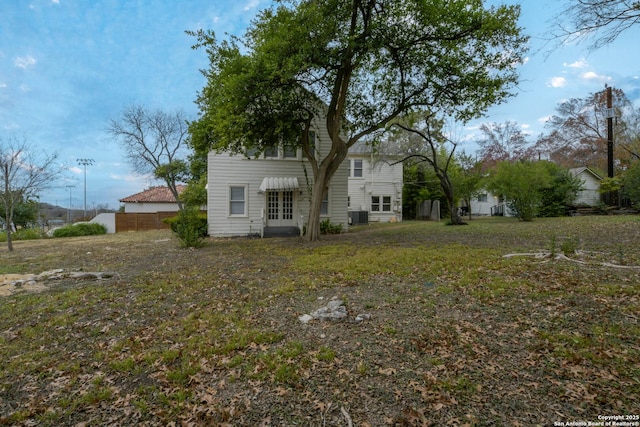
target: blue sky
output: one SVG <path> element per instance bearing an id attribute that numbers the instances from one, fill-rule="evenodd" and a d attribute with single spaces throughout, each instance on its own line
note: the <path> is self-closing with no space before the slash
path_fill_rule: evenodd
<path id="1" fill-rule="evenodd" d="M 120 146 L 111 140 L 105 131 L 109 119 L 119 117 L 125 106 L 136 104 L 169 112 L 182 109 L 191 119 L 196 117 L 195 97 L 205 82 L 199 70 L 208 66 L 205 51 L 190 49 L 194 41 L 184 30 L 211 29 L 221 36 L 225 33 L 241 35 L 256 13 L 270 4 L 270 0 L 192 0 L 181 2 L 169 0 L 12 0 L 0 3 L 0 136 L 24 138 L 32 145 L 47 152 L 57 151 L 68 168 L 59 184 L 41 194 L 42 201 L 63 206 L 69 206 L 69 185 L 75 185 L 71 190 L 71 206 L 81 210 L 84 202 L 83 168 L 77 165 L 77 159 L 94 159 L 95 163 L 87 168 L 87 207 L 106 203 L 111 209 L 119 206 L 118 200 L 157 184 L 148 177 L 135 174 L 126 162 Z M 548 53 L 543 40 L 561 6 L 557 0 L 521 0 L 522 10 L 521 25 L 531 37 L 531 50 L 526 63 L 521 68 L 521 83 L 516 97 L 488 111 L 486 117 L 468 124 L 461 137 L 468 141 L 461 145 L 468 152 L 474 152 L 473 140 L 481 123 L 515 121 L 533 138 L 544 131 L 544 120 L 553 114 L 558 103 L 572 97 L 584 97 L 603 88 L 607 84 L 623 89 L 632 100 L 640 103 L 640 59 L 636 41 L 640 32 L 640 27 L 631 30 L 610 45 L 590 54 L 587 44 L 565 45 Z M 517 3 L 510 0 L 491 0 L 490 4 Z"/>

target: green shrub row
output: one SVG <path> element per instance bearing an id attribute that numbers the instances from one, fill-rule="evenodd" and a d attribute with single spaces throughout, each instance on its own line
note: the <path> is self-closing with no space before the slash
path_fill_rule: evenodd
<path id="1" fill-rule="evenodd" d="M 106 234 L 107 230 L 103 224 L 93 223 L 77 223 L 79 224 L 70 225 L 59 228 L 54 230 L 52 235 L 57 238 L 60 237 L 71 237 L 84 236 Z"/>

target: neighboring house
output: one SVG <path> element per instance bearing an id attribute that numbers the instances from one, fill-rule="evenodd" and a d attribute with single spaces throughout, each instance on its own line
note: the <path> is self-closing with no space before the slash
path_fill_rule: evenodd
<path id="1" fill-rule="evenodd" d="M 177 212 L 179 209 L 175 198 L 168 187 L 160 186 L 152 187 L 139 193 L 120 199 L 120 202 L 124 204 L 124 213 L 146 213 L 169 212 Z M 179 194 L 187 187 L 184 185 L 178 185 L 177 188 Z"/>
<path id="2" fill-rule="evenodd" d="M 471 199 L 471 214 L 477 216 L 515 216 L 504 200 L 493 194 L 487 191 L 479 193 Z M 464 216 L 468 216 L 468 210 L 463 201 L 459 212 Z"/>
<path id="3" fill-rule="evenodd" d="M 280 235 L 301 236 L 308 218 L 313 175 L 312 169 L 303 155 L 301 149 L 294 149 L 284 146 L 260 154 L 256 159 L 255 153 L 238 154 L 210 152 L 208 156 L 208 224 L 210 236 L 235 236 L 258 235 L 266 237 Z M 348 163 L 346 159 L 337 170 L 329 186 L 328 193 L 322 205 L 321 220 L 327 219 L 334 224 L 341 224 L 345 230 L 348 226 L 347 203 L 347 181 Z M 331 147 L 331 141 L 325 128 L 318 125 L 318 119 L 312 128 L 321 130 L 312 133 L 311 138 L 314 142 L 319 159 L 327 154 Z"/>
<path id="4" fill-rule="evenodd" d="M 348 206 L 351 225 L 371 222 L 398 222 L 402 220 L 403 162 L 395 163 L 384 160 L 374 154 L 370 146 L 362 142 L 356 144 L 350 149 L 347 160 L 349 168 L 348 173 Z"/>
<path id="5" fill-rule="evenodd" d="M 601 195 L 599 191 L 601 179 L 603 178 L 587 167 L 581 167 L 577 168 L 573 168 L 569 170 L 572 176 L 577 177 L 582 181 L 582 188 L 573 204 L 576 206 L 587 206 L 594 207 L 600 205 L 601 201 Z"/>

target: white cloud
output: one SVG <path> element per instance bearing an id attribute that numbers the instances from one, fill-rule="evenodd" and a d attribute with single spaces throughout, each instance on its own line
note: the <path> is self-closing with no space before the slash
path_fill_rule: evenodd
<path id="1" fill-rule="evenodd" d="M 522 124 L 521 127 L 522 129 L 526 129 L 530 128 L 530 125 L 528 124 Z"/>
<path id="2" fill-rule="evenodd" d="M 599 75 L 593 71 L 589 71 L 582 74 L 581 77 L 586 80 L 594 80 L 604 82 L 613 80 L 612 79 L 612 78 L 608 76 Z"/>
<path id="3" fill-rule="evenodd" d="M 244 11 L 248 11 L 252 9 L 254 9 L 258 7 L 260 3 L 260 0 L 251 0 L 245 5 L 244 10 Z"/>
<path id="4" fill-rule="evenodd" d="M 544 116 L 539 118 L 538 121 L 541 124 L 545 124 L 553 117 L 550 115 L 546 116 Z"/>
<path id="5" fill-rule="evenodd" d="M 15 58 L 14 63 L 15 66 L 20 68 L 25 69 L 36 64 L 37 60 L 33 57 L 31 55 L 27 55 L 27 56 Z"/>
<path id="6" fill-rule="evenodd" d="M 80 168 L 76 166 L 72 166 L 71 168 L 70 166 L 68 170 L 75 174 L 79 174 L 78 175 L 83 173 L 83 170 Z"/>
<path id="7" fill-rule="evenodd" d="M 0 89 L 8 87 L 7 86 L 7 84 L 5 83 L 0 83 Z"/>
<path id="8" fill-rule="evenodd" d="M 566 86 L 567 82 L 565 78 L 563 77 L 555 76 L 550 79 L 547 83 L 547 87 L 560 88 Z"/>
<path id="9" fill-rule="evenodd" d="M 572 63 L 563 63 L 564 68 L 565 67 L 574 68 L 585 68 L 588 66 L 588 62 L 583 58 L 579 59 L 579 60 Z"/>
<path id="10" fill-rule="evenodd" d="M 60 4 L 60 0 L 51 0 L 53 4 Z"/>

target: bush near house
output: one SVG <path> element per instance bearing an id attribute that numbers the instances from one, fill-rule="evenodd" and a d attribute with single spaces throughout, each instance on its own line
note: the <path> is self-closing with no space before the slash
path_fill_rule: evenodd
<path id="1" fill-rule="evenodd" d="M 202 246 L 204 238 L 208 235 L 207 216 L 205 212 L 201 212 L 198 207 L 185 207 L 178 215 L 162 220 L 169 225 L 171 229 L 180 239 L 184 247 L 198 247 Z"/>

